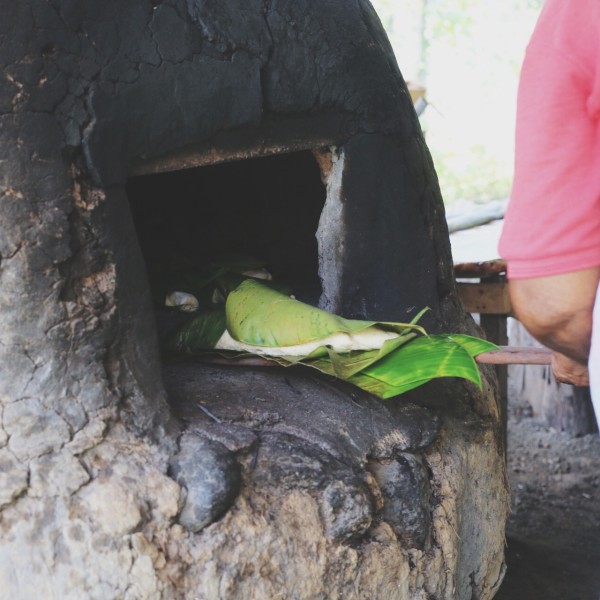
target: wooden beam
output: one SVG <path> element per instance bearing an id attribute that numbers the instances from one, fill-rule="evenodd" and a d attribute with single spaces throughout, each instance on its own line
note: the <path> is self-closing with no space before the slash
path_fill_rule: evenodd
<path id="1" fill-rule="evenodd" d="M 508 292 L 508 284 L 505 282 L 485 282 L 477 283 L 457 282 L 459 295 L 467 312 L 471 313 L 505 315 L 512 315 L 512 307 Z"/>
<path id="2" fill-rule="evenodd" d="M 475 262 L 455 263 L 454 268 L 455 276 L 458 278 L 484 278 L 498 275 L 506 273 L 506 261 L 502 259 L 480 262 Z"/>

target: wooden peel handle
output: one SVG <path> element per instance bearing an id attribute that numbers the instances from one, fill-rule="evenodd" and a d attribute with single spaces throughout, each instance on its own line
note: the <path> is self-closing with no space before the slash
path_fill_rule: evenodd
<path id="1" fill-rule="evenodd" d="M 475 357 L 476 362 L 484 364 L 506 365 L 513 364 L 542 365 L 550 365 L 552 353 L 549 349 L 544 348 L 505 346 L 500 346 L 498 350 L 494 350 L 482 353 Z M 202 357 L 203 362 L 225 365 L 259 367 L 275 367 L 280 366 L 277 362 L 256 356 L 252 356 L 232 358 L 227 358 L 219 356 Z"/>
<path id="2" fill-rule="evenodd" d="M 479 363 L 503 365 L 515 364 L 538 365 L 551 365 L 552 351 L 546 348 L 506 346 L 500 346 L 498 350 L 494 350 L 480 354 L 474 359 Z"/>

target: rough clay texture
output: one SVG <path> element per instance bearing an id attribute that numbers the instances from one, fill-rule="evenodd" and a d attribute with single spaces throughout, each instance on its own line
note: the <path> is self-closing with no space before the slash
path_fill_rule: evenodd
<path id="1" fill-rule="evenodd" d="M 277 368 L 254 369 L 190 364 L 171 365 L 165 372 L 165 383 L 175 402 L 175 411 L 187 425 L 189 434 L 218 443 L 239 460 L 245 487 L 224 517 L 203 530 L 192 553 L 194 565 L 185 573 L 186 589 L 200 598 L 366 598 L 420 599 L 491 598 L 502 581 L 504 532 L 497 522 L 505 520 L 507 512 L 503 462 L 492 430 L 476 419 L 468 421 L 434 413 L 404 400 L 382 404 L 368 395 L 321 376 Z"/>
<path id="2" fill-rule="evenodd" d="M 377 18 L 367 2 L 244 0 L 131 0 L 2 0 L 0 120 L 0 597 L 34 599 L 269 598 L 490 598 L 501 578 L 507 498 L 492 375 L 485 371 L 483 393 L 455 383 L 433 385 L 410 398 L 426 407 L 407 414 L 326 382 L 314 384 L 319 401 L 286 389 L 263 403 L 262 393 L 245 386 L 223 406 L 231 413 L 209 430 L 183 424 L 170 414 L 163 385 L 145 273 L 123 187 L 130 169 L 140 159 L 165 155 L 183 148 L 236 150 L 300 139 L 305 147 L 326 141 L 343 147 L 344 250 L 338 260 L 335 307 L 346 315 L 398 320 L 416 307 L 430 304 L 429 329 L 475 332 L 457 300 L 443 210 L 433 168 L 407 92 Z M 221 390 L 205 381 L 187 402 L 218 401 Z M 310 428 L 301 417 L 315 405 L 329 407 Z M 269 405 L 277 400 L 289 404 L 276 418 Z M 193 447 L 203 468 L 191 470 Z M 263 404 L 241 420 L 249 402 Z"/>

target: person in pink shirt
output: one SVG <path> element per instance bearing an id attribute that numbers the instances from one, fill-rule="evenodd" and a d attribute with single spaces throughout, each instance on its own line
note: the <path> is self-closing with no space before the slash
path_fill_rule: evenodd
<path id="1" fill-rule="evenodd" d="M 517 111 L 514 182 L 499 244 L 500 255 L 506 259 L 510 294 L 516 316 L 536 339 L 554 351 L 553 370 L 558 380 L 579 385 L 591 385 L 596 414 L 600 417 L 600 306 L 597 320 L 592 318 L 600 277 L 600 2 L 596 0 L 546 0 L 527 48 L 520 78 Z M 592 336 L 594 326 L 599 330 Z"/>

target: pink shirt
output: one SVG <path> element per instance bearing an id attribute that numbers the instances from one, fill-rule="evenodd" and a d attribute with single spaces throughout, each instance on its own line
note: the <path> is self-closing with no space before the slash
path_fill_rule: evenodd
<path id="1" fill-rule="evenodd" d="M 600 0 L 547 0 L 528 46 L 522 69 L 518 95 L 514 183 L 499 245 L 499 253 L 508 262 L 508 277 L 513 279 L 549 276 L 600 265 Z"/>

